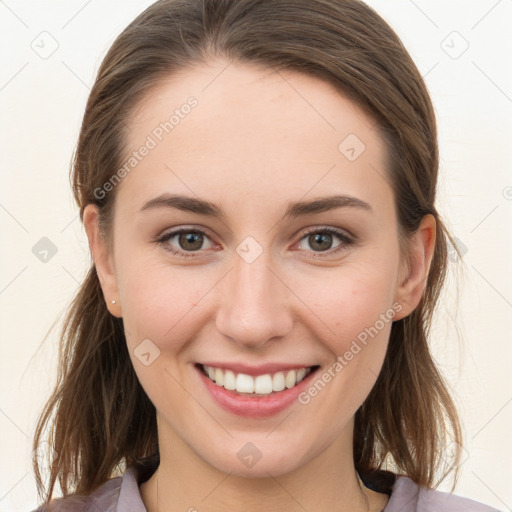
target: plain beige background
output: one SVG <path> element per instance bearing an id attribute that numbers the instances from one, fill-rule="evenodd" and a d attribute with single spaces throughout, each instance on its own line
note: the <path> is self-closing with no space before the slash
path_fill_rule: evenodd
<path id="1" fill-rule="evenodd" d="M 510 150 L 512 139 L 512 0 L 372 0 L 368 1 L 396 30 L 424 76 L 438 115 L 441 157 L 440 208 L 465 255 L 465 268 L 457 294 L 455 264 L 450 265 L 450 285 L 442 301 L 432 340 L 433 351 L 453 390 L 465 428 L 466 452 L 461 468 L 461 477 L 455 492 L 503 510 L 512 510 L 511 470 L 512 446 L 510 431 L 512 416 L 512 340 L 510 324 L 512 317 L 512 154 Z M 89 265 L 88 244 L 69 190 L 68 171 L 87 96 L 102 57 L 119 32 L 149 4 L 149 0 L 114 1 L 110 0 L 25 1 L 0 0 L 0 105 L 1 153 L 0 222 L 2 229 L 0 307 L 2 339 L 0 413 L 0 512 L 29 511 L 37 505 L 31 466 L 31 443 L 36 419 L 55 377 L 57 348 L 56 328 L 36 355 L 43 336 L 71 300 Z M 42 262 L 39 249 L 45 236 L 54 247 Z M 439 489 L 447 490 L 452 482 L 446 481 Z"/>

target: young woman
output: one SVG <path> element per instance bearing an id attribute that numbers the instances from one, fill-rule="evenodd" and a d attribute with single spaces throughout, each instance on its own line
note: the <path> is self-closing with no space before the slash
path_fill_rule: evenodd
<path id="1" fill-rule="evenodd" d="M 33 447 L 48 439 L 53 450 L 47 487 L 35 462 L 43 510 L 146 511 L 352 511 L 391 512 L 420 510 L 489 511 L 491 507 L 434 489 L 460 462 L 461 430 L 455 407 L 428 350 L 427 334 L 445 273 L 449 235 L 435 207 L 438 155 L 435 115 L 422 77 L 393 30 L 364 2 L 353 0 L 159 0 L 139 16 L 118 37 L 102 63 L 87 104 L 72 171 L 74 191 L 94 261 L 64 323 L 59 381 L 39 421 Z M 51 500 L 57 481 L 65 497 Z"/>

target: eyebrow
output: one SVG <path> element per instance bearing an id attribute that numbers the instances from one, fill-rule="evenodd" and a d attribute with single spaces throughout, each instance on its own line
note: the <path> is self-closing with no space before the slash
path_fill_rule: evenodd
<path id="1" fill-rule="evenodd" d="M 220 220 L 225 220 L 226 216 L 220 207 L 214 203 L 204 200 L 187 196 L 164 193 L 152 199 L 145 203 L 140 212 L 157 209 L 166 208 L 177 209 L 183 211 L 216 218 Z M 302 201 L 289 203 L 284 214 L 283 218 L 296 218 L 307 215 L 325 212 L 334 209 L 346 207 L 361 209 L 373 213 L 372 207 L 366 202 L 353 196 L 339 195 L 322 197 L 311 201 Z"/>

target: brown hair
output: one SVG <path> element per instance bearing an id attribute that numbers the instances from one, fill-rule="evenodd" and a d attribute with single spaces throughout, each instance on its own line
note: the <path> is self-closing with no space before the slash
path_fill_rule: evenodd
<path id="1" fill-rule="evenodd" d="M 354 457 L 357 470 L 389 490 L 394 475 L 384 470 L 390 463 L 395 473 L 406 475 L 421 486 L 437 487 L 436 476 L 443 464 L 442 450 L 451 439 L 456 447 L 454 464 L 445 469 L 440 481 L 458 465 L 462 441 L 461 428 L 454 403 L 430 353 L 426 337 L 445 277 L 449 234 L 435 208 L 438 161 L 437 127 L 433 107 L 425 84 L 412 59 L 391 27 L 371 8 L 360 0 L 159 0 L 143 12 L 118 36 L 101 64 L 86 107 L 72 168 L 73 191 L 81 214 L 88 203 L 99 205 L 102 231 L 108 241 L 116 189 L 100 199 L 95 194 L 122 164 L 126 138 L 126 122 L 136 103 L 160 81 L 178 71 L 220 56 L 243 63 L 251 63 L 278 70 L 294 70 L 327 81 L 371 116 L 387 145 L 389 157 L 389 180 L 394 190 L 401 235 L 405 241 L 418 227 L 423 216 L 431 213 L 437 221 L 435 251 L 422 301 L 409 316 L 393 323 L 386 357 L 377 382 L 355 416 Z M 69 310 L 61 334 L 57 384 L 39 419 L 34 440 L 36 451 L 45 436 L 57 454 L 52 463 L 45 495 L 39 464 L 34 457 L 34 467 L 40 496 L 48 503 L 58 479 L 63 494 L 88 494 L 125 466 L 147 467 L 148 460 L 159 458 L 155 409 L 138 381 L 128 354 L 122 321 L 108 312 L 93 263 Z"/>

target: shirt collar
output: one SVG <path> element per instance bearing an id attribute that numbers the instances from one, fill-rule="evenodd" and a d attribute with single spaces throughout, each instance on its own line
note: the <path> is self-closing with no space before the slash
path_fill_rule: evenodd
<path id="1" fill-rule="evenodd" d="M 121 480 L 121 486 L 119 495 L 115 510 L 115 512 L 147 512 L 140 493 L 137 470 L 133 467 L 130 467 L 125 470 Z"/>

